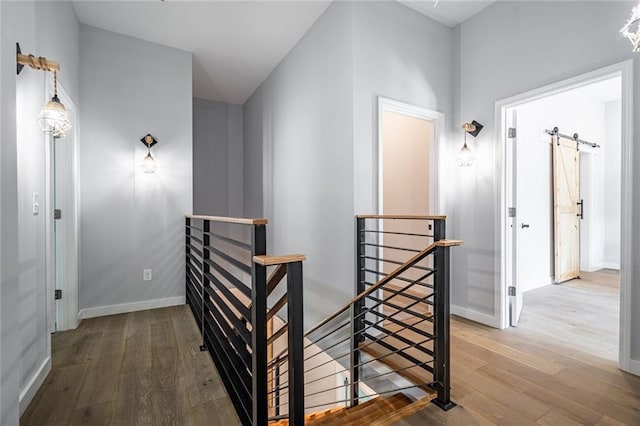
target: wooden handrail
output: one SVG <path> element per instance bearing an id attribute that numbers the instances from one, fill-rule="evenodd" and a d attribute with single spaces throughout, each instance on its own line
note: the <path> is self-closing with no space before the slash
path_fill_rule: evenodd
<path id="1" fill-rule="evenodd" d="M 437 247 L 435 243 L 432 243 L 426 248 L 418 253 L 401 265 L 396 268 L 391 272 L 365 291 L 355 297 L 341 308 L 312 328 L 305 333 L 306 336 L 315 331 L 337 317 L 339 315 L 349 309 L 351 305 L 375 291 L 379 288 L 395 278 L 400 274 L 410 268 L 416 263 L 429 254 Z"/>
<path id="2" fill-rule="evenodd" d="M 349 309 L 351 305 L 370 294 L 394 279 L 400 274 L 408 269 L 413 265 L 428 255 L 438 247 L 443 247 L 458 246 L 463 244 L 463 240 L 442 240 L 431 244 L 423 250 L 412 257 L 403 264 L 399 266 L 368 289 L 355 297 L 342 307 L 313 327 L 304 333 L 306 337 L 331 321 L 341 314 Z M 287 351 L 284 348 L 279 354 L 270 359 L 277 360 Z"/>
<path id="3" fill-rule="evenodd" d="M 225 217 L 216 216 L 194 215 L 185 215 L 186 218 L 200 220 L 207 220 L 217 222 L 238 224 L 249 225 L 265 225 L 268 223 L 267 219 L 257 218 L 247 218 Z"/>
<path id="4" fill-rule="evenodd" d="M 446 220 L 446 215 L 356 215 L 356 218 L 361 219 L 392 219 L 415 220 Z"/>
<path id="5" fill-rule="evenodd" d="M 435 245 L 441 247 L 447 247 L 458 246 L 463 245 L 463 240 L 450 240 L 444 239 L 446 240 L 442 240 L 435 242 Z"/>
<path id="6" fill-rule="evenodd" d="M 273 291 L 286 275 L 286 264 L 281 264 L 273 272 L 269 277 L 267 281 L 267 297 L 270 296 Z M 250 302 L 247 308 L 251 309 L 252 305 Z"/>
<path id="7" fill-rule="evenodd" d="M 299 254 L 291 254 L 293 255 L 273 256 L 262 255 L 260 256 L 254 256 L 253 258 L 254 262 L 262 266 L 270 266 L 279 265 L 297 262 L 306 260 L 306 256 Z"/>

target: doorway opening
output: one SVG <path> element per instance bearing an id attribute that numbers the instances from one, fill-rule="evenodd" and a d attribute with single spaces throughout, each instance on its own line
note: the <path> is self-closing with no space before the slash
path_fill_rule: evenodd
<path id="1" fill-rule="evenodd" d="M 438 144 L 444 117 L 442 113 L 381 97 L 379 101 L 378 164 L 378 214 L 383 215 L 396 215 L 427 216 L 439 213 L 438 174 Z M 423 229 L 426 221 L 398 221 L 385 219 L 380 222 L 381 231 L 386 231 L 378 236 L 381 247 L 378 257 L 380 261 L 379 270 L 388 273 L 406 260 L 406 252 L 389 247 L 402 247 L 418 250 L 425 249 L 418 245 L 424 242 L 409 235 L 429 233 L 430 229 Z M 426 294 L 414 294 L 422 298 Z"/>
<path id="2" fill-rule="evenodd" d="M 58 95 L 66 107 L 73 127 L 66 136 L 58 137 L 46 136 L 47 143 L 45 164 L 46 188 L 46 203 L 47 207 L 45 217 L 46 222 L 47 270 L 47 292 L 51 301 L 47 306 L 49 326 L 51 332 L 77 328 L 78 321 L 78 224 L 77 151 L 78 119 L 77 108 L 62 86 L 58 82 Z M 53 90 L 52 81 L 46 79 L 45 95 L 49 99 Z"/>
<path id="3" fill-rule="evenodd" d="M 630 289 L 630 264 L 626 260 L 630 253 L 630 242 L 624 230 L 630 230 L 630 200 L 631 98 L 631 63 L 623 63 L 497 103 L 505 160 L 503 166 L 502 271 L 502 326 L 517 326 L 522 312 L 521 326 L 569 343 L 572 347 L 605 359 L 619 361 L 621 368 L 628 369 L 630 356 L 628 344 L 630 311 L 624 297 Z"/>

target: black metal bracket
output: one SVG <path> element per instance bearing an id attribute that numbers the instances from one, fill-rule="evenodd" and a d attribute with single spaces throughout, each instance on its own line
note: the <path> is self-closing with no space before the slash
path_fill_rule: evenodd
<path id="1" fill-rule="evenodd" d="M 204 344 L 202 345 L 200 345 L 199 348 L 200 351 L 204 351 L 203 352 L 208 350 L 207 346 Z"/>
<path id="2" fill-rule="evenodd" d="M 146 134 L 148 135 L 143 136 L 140 140 L 143 144 L 149 148 L 153 147 L 158 142 L 156 138 L 150 134 Z"/>
<path id="3" fill-rule="evenodd" d="M 19 75 L 24 67 L 24 65 L 19 63 L 17 63 L 17 75 Z M 21 54 L 21 50 L 20 46 L 18 42 L 16 42 L 16 52 L 17 54 Z"/>
<path id="4" fill-rule="evenodd" d="M 477 136 L 483 128 L 483 127 L 485 127 L 476 121 L 474 120 L 470 123 L 475 126 L 475 130 L 474 131 L 470 131 L 466 132 L 468 133 L 474 137 L 478 137 Z"/>

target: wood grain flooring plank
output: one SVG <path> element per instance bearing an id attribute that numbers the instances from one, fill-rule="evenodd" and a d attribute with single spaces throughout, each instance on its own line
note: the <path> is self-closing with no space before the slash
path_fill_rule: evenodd
<path id="1" fill-rule="evenodd" d="M 535 423 L 546 426 L 578 426 L 583 425 L 586 423 L 579 422 L 567 416 L 561 412 L 554 409 L 550 410 Z"/>
<path id="2" fill-rule="evenodd" d="M 206 402 L 202 404 L 197 405 L 190 410 L 191 423 L 195 426 L 202 425 L 212 425 L 217 424 L 227 426 L 231 426 L 242 425 L 230 400 L 226 398 L 220 398 L 215 400 Z"/>
<path id="3" fill-rule="evenodd" d="M 479 392 L 475 392 L 460 400 L 460 404 L 468 407 L 477 408 L 476 413 L 495 425 L 535 425 L 535 422 L 527 418 L 508 406 L 509 404 L 508 395 L 504 395 L 504 404 L 491 398 L 486 396 Z"/>
<path id="4" fill-rule="evenodd" d="M 118 390 L 113 417 L 112 425 L 153 425 L 157 424 L 154 416 L 152 402 L 153 390 L 151 369 L 143 369 L 120 374 Z"/>
<path id="5" fill-rule="evenodd" d="M 150 321 L 150 310 L 131 313 L 127 315 L 127 320 L 125 332 L 125 345 L 121 372 L 127 372 L 147 369 L 151 368 L 151 344 Z"/>
<path id="6" fill-rule="evenodd" d="M 552 387 L 540 385 L 527 380 L 527 376 L 512 373 L 508 364 L 500 365 L 488 365 L 482 368 L 483 372 L 496 381 L 501 382 L 513 389 L 517 389 L 553 407 L 550 411 L 554 410 L 573 421 L 584 424 L 593 424 L 601 418 L 602 414 L 570 398 L 557 394 Z"/>
<path id="7" fill-rule="evenodd" d="M 186 305 L 182 310 L 176 311 L 173 323 L 180 357 L 181 367 L 184 371 L 185 389 L 189 398 L 190 406 L 192 407 L 223 397 L 227 395 L 220 377 L 213 365 L 209 353 L 205 351 L 200 351 L 201 338 L 196 323 Z"/>
<path id="8" fill-rule="evenodd" d="M 78 400 L 75 408 L 84 408 L 115 401 L 117 392 L 118 380 L 124 352 L 124 338 L 127 320 L 126 315 L 114 315 L 109 318 L 100 338 L 96 344 L 95 357 L 91 362 L 84 380 Z"/>
<path id="9" fill-rule="evenodd" d="M 596 422 L 596 426 L 625 426 L 625 424 L 609 417 L 605 415 L 602 418 L 597 424 Z"/>
<path id="10" fill-rule="evenodd" d="M 162 424 L 180 424 L 188 418 L 189 404 L 185 389 L 184 371 L 180 367 L 180 359 L 172 319 L 167 320 L 151 322 L 152 378 L 152 396 L 155 419 Z"/>
<path id="11" fill-rule="evenodd" d="M 41 388 L 42 394 L 37 405 L 30 406 L 21 419 L 21 424 L 26 425 L 41 425 L 58 424 L 62 425 L 68 423 L 76 400 L 80 389 L 77 383 L 81 383 L 87 368 L 87 364 L 78 364 L 59 368 L 51 372 L 51 376 L 46 387 Z"/>
<path id="12" fill-rule="evenodd" d="M 112 424 L 112 419 L 114 408 L 114 403 L 110 401 L 97 405 L 80 408 L 75 409 L 72 413 L 69 423 L 70 426 L 74 425 L 91 426 L 108 426 Z"/>

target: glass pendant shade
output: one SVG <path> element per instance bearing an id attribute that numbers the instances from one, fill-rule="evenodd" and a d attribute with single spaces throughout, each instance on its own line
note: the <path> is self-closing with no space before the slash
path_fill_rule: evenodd
<path id="1" fill-rule="evenodd" d="M 458 161 L 458 165 L 461 167 L 468 167 L 472 166 L 475 159 L 473 153 L 469 147 L 467 146 L 466 141 L 465 142 L 459 153 Z"/>
<path id="2" fill-rule="evenodd" d="M 66 136 L 71 127 L 71 123 L 69 120 L 67 110 L 56 95 L 54 95 L 51 100 L 44 105 L 37 119 L 41 128 L 44 133 L 53 135 L 55 137 Z"/>
<path id="3" fill-rule="evenodd" d="M 155 163 L 155 160 L 151 154 L 149 150 L 143 161 L 143 163 L 142 168 L 144 173 L 155 173 L 157 167 Z"/>
<path id="4" fill-rule="evenodd" d="M 640 52 L 640 3 L 632 9 L 632 13 L 630 18 L 623 28 L 619 31 L 622 35 L 630 40 L 633 46 L 633 52 Z"/>

